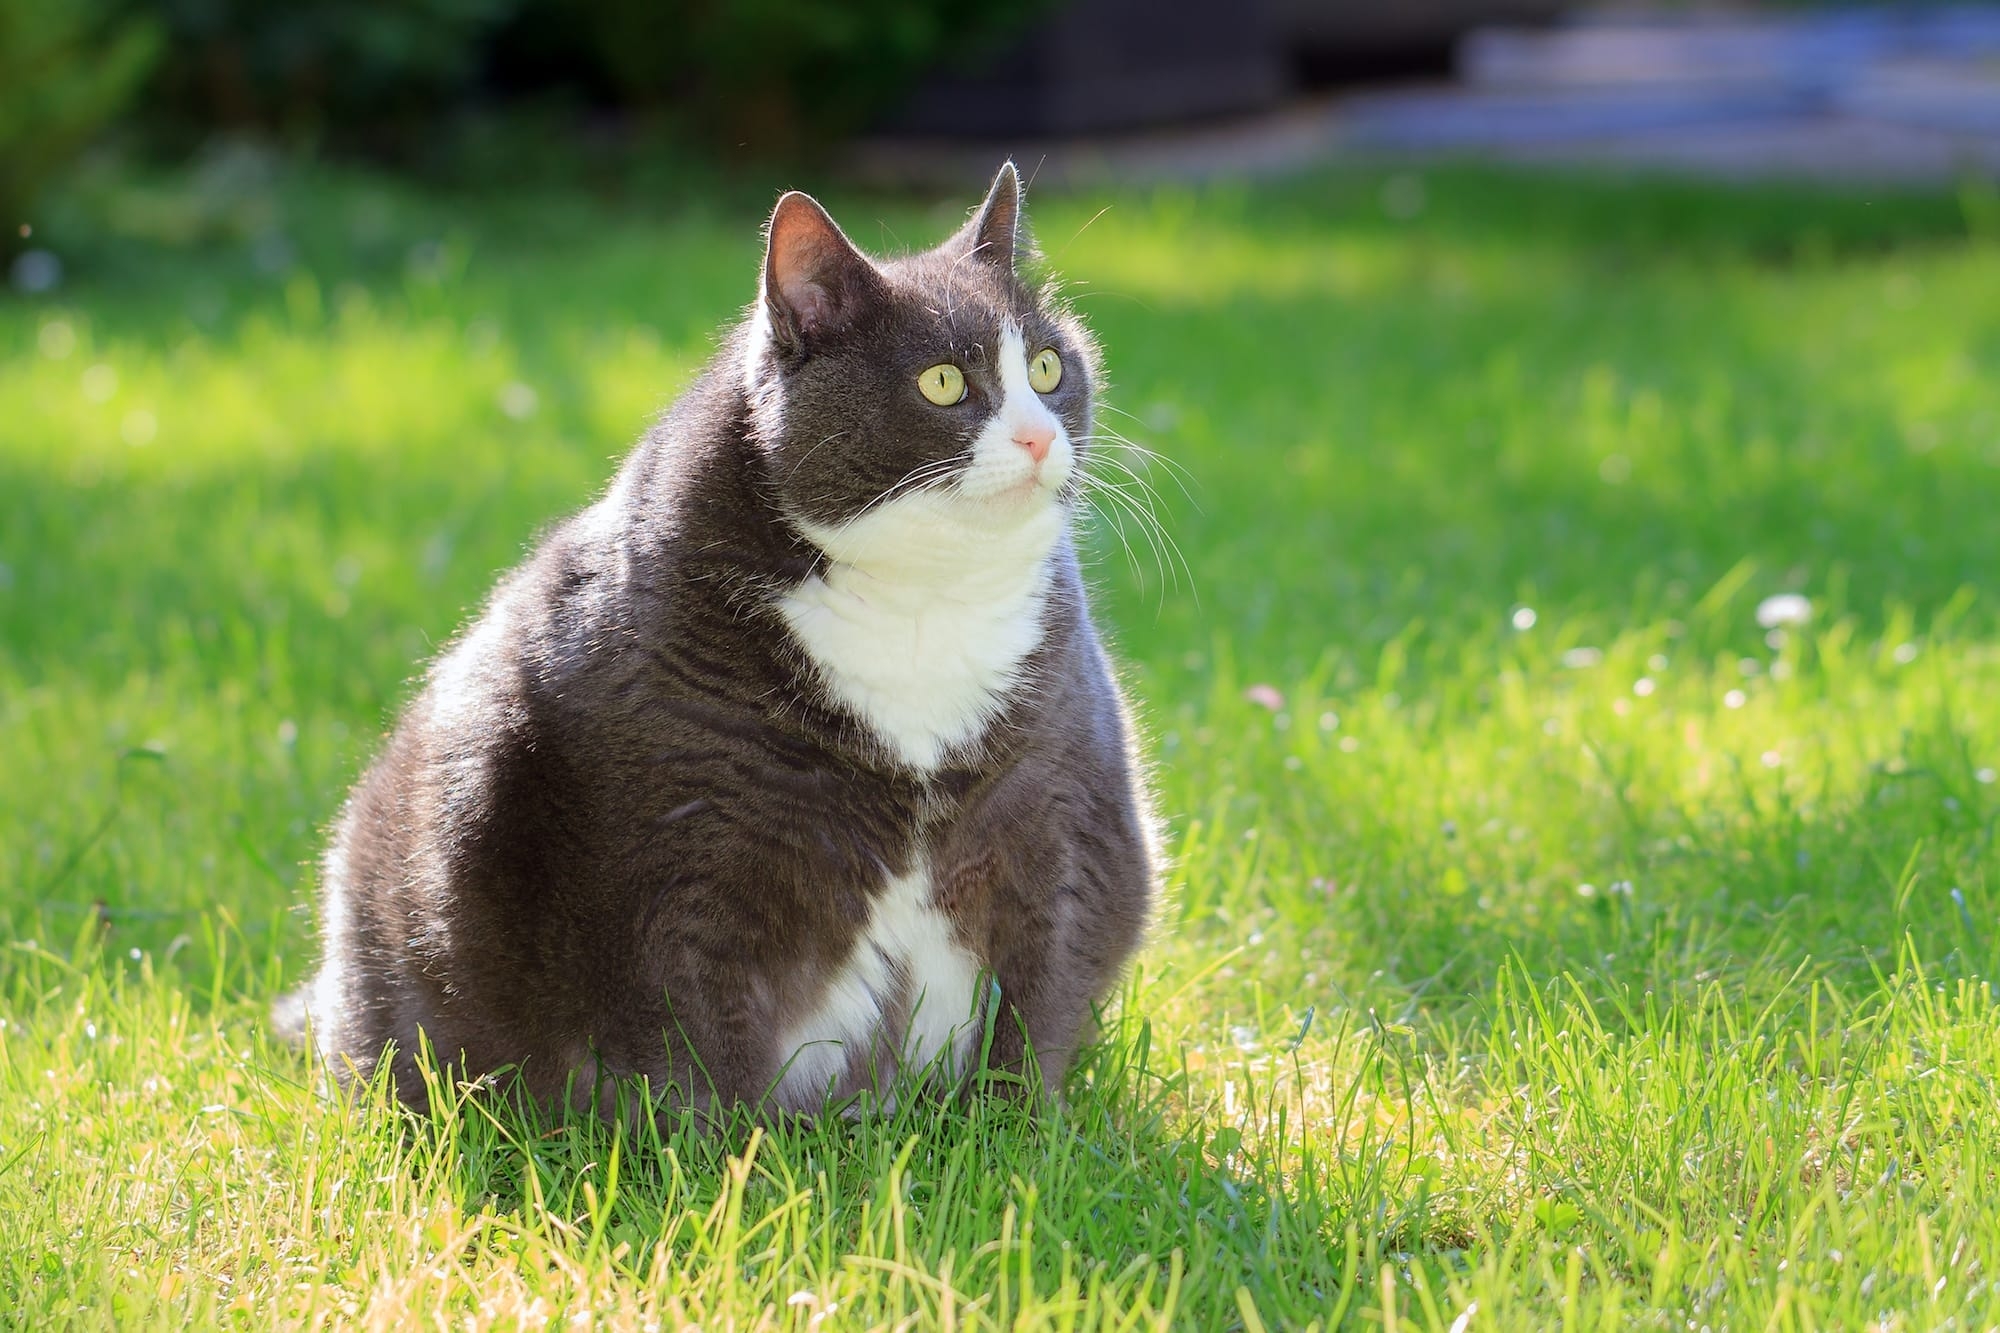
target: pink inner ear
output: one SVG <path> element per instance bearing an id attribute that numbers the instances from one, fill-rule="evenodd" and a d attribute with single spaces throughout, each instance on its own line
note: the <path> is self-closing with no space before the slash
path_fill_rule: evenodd
<path id="1" fill-rule="evenodd" d="M 800 204 L 789 209 L 782 208 L 774 223 L 772 242 L 772 272 L 781 301 L 792 312 L 801 333 L 810 333 L 831 325 L 840 311 L 833 281 L 842 248 L 836 236 L 828 234 L 823 218 L 808 205 Z"/>
<path id="2" fill-rule="evenodd" d="M 837 311 L 836 303 L 831 292 L 818 282 L 794 274 L 780 276 L 781 293 L 786 303 L 795 314 L 801 333 L 811 333 L 822 329 L 831 323 Z"/>

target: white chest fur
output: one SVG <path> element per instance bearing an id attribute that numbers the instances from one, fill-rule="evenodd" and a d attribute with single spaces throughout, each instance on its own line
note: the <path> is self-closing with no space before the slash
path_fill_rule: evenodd
<path id="1" fill-rule="evenodd" d="M 921 488 L 891 499 L 836 527 L 800 522 L 805 535 L 828 557 L 824 568 L 781 599 L 781 610 L 833 695 L 857 714 L 902 761 L 924 773 L 935 769 L 948 751 L 977 737 L 1019 680 L 1022 662 L 1041 639 L 1052 555 L 1064 531 L 1065 511 L 1056 498 L 1074 468 L 1074 449 L 1060 422 L 1028 384 L 1022 335 L 1011 327 L 1002 337 L 998 363 L 1004 399 L 973 440 L 966 465 L 949 488 Z M 1050 432 L 1046 462 L 1037 463 L 1015 437 Z"/>
<path id="2" fill-rule="evenodd" d="M 872 1086 L 893 1098 L 890 1079 L 899 1070 L 919 1071 L 941 1062 L 948 1077 L 963 1072 L 980 1022 L 976 1006 L 979 964 L 953 937 L 949 920 L 932 905 L 929 867 L 921 862 L 912 873 L 888 882 L 846 961 L 822 992 L 814 1008 L 783 1033 L 780 1050 L 789 1058 L 776 1090 L 778 1102 L 793 1109 L 816 1110 L 830 1090 L 842 1094 Z M 856 1055 L 861 1057 L 861 1077 L 856 1080 Z"/>
<path id="3" fill-rule="evenodd" d="M 838 562 L 798 586 L 780 604 L 790 627 L 815 662 L 826 686 L 904 762 L 925 773 L 936 768 L 951 748 L 977 738 L 1019 678 L 1021 663 L 1040 640 L 1049 575 L 1047 557 L 1060 518 L 1055 512 L 996 538 L 980 568 L 949 567 L 924 555 L 925 537 L 957 545 L 967 540 L 961 526 L 923 512 L 929 496 L 895 502 L 861 521 L 886 520 L 906 530 L 909 554 L 892 573 Z"/>

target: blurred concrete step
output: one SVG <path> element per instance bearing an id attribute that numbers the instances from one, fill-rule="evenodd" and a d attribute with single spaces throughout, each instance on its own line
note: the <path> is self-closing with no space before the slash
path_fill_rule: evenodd
<path id="1" fill-rule="evenodd" d="M 1884 122 L 2000 138 L 2000 55 L 1988 60 L 1904 59 L 1879 63 L 1836 92 L 1835 105 L 1848 114 Z"/>
<path id="2" fill-rule="evenodd" d="M 1795 120 L 1812 112 L 1812 104 L 1791 91 L 1744 86 L 1733 88 L 1642 88 L 1630 91 L 1601 88 L 1506 91 L 1488 89 L 1409 91 L 1356 95 L 1347 100 L 1345 127 L 1354 143 L 1384 149 L 1465 149 L 1643 134 L 1669 134 L 1723 126 L 1769 125 Z"/>
<path id="3" fill-rule="evenodd" d="M 1458 49 L 1460 79 L 1475 89 L 1648 88 L 1779 88 L 1799 94 L 1830 94 L 1886 62 L 1909 61 L 1956 65 L 2000 57 L 2000 8 L 1988 6 L 1884 9 L 1840 9 L 1784 15 L 1737 16 L 1681 12 L 1650 14 L 1588 13 L 1555 28 L 1543 30 L 1488 28 L 1469 34 Z"/>

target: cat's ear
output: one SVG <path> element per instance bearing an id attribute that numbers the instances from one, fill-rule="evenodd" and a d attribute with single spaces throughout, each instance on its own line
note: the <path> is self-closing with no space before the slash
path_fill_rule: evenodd
<path id="1" fill-rule="evenodd" d="M 882 288 L 881 277 L 870 261 L 849 241 L 825 210 L 810 196 L 794 190 L 780 198 L 769 223 L 761 296 L 775 341 L 789 350 L 799 350 L 815 337 L 847 325 Z"/>
<path id="2" fill-rule="evenodd" d="M 1001 166 L 982 205 L 957 238 L 962 248 L 973 257 L 993 265 L 1011 274 L 1016 267 L 1022 202 L 1022 189 L 1018 172 L 1010 159 Z"/>

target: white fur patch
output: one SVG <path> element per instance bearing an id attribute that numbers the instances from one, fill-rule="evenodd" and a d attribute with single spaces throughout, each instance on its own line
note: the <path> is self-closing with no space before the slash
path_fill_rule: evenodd
<path id="1" fill-rule="evenodd" d="M 320 965 L 304 992 L 303 1003 L 314 1046 L 324 1069 L 334 1069 L 341 1057 L 336 1048 L 335 1023 L 343 1008 L 341 990 L 348 969 L 345 954 L 350 913 L 348 900 L 352 890 L 347 870 L 344 842 L 347 822 L 344 818 L 325 863 L 323 880 L 329 891 L 323 895 L 323 918 L 320 929 L 324 950 Z"/>
<path id="2" fill-rule="evenodd" d="M 433 723 L 441 730 L 453 728 L 470 716 L 488 696 L 494 664 L 502 659 L 513 614 L 503 596 L 495 599 L 469 631 L 432 665 L 428 682 Z"/>
<path id="3" fill-rule="evenodd" d="M 921 864 L 912 874 L 891 880 L 876 901 L 868 923 L 840 971 L 826 987 L 813 1010 L 783 1034 L 780 1048 L 789 1058 L 776 1090 L 778 1102 L 795 1110 L 816 1110 L 829 1091 L 859 1091 L 842 1085 L 854 1048 L 882 1063 L 863 1084 L 888 1095 L 892 1074 L 901 1069 L 920 1071 L 941 1060 L 946 1078 L 964 1073 L 971 1040 L 980 1028 L 975 998 L 980 965 L 954 940 L 949 920 L 932 905 L 929 868 Z M 907 994 L 909 1010 L 897 1003 Z"/>
<path id="4" fill-rule="evenodd" d="M 1063 533 L 1065 516 L 1056 498 L 1074 466 L 1074 449 L 1059 421 L 1028 384 L 1025 347 L 1018 329 L 1004 332 L 998 363 L 1004 400 L 973 443 L 970 463 L 953 488 L 922 489 L 878 505 L 838 528 L 801 522 L 802 532 L 829 557 L 822 570 L 783 598 L 780 609 L 835 697 L 857 714 L 902 761 L 922 772 L 934 771 L 952 748 L 976 740 L 1019 680 L 1019 666 L 1040 639 L 1051 555 Z M 1027 429 L 1053 431 L 1054 439 L 1040 468 L 1013 436 Z"/>

